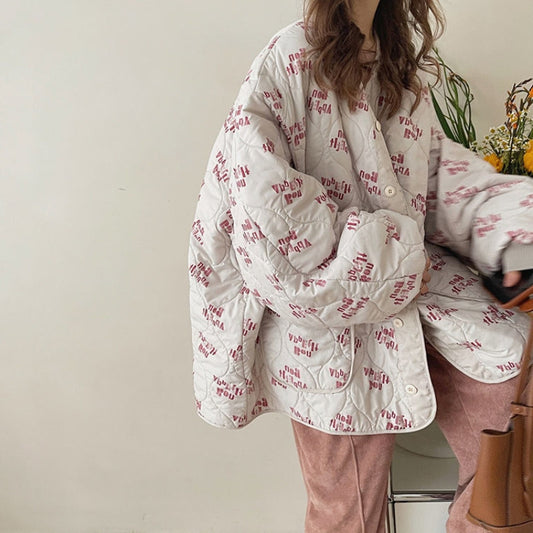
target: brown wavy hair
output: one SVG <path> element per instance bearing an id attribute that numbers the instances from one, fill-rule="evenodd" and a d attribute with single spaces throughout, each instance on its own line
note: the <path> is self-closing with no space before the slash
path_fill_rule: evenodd
<path id="1" fill-rule="evenodd" d="M 430 54 L 435 40 L 444 30 L 444 17 L 437 0 L 380 0 L 373 22 L 373 31 L 379 41 L 380 57 L 377 75 L 385 98 L 385 109 L 389 117 L 400 108 L 403 92 L 406 88 L 416 96 L 412 111 L 418 106 L 424 86 L 416 72 L 420 69 L 439 75 L 438 63 Z M 353 109 L 359 100 L 361 83 L 365 75 L 365 67 L 358 58 L 364 41 L 364 36 L 351 17 L 353 0 L 304 0 L 304 20 L 306 37 L 311 46 L 311 56 L 316 81 L 323 90 L 331 89 Z"/>

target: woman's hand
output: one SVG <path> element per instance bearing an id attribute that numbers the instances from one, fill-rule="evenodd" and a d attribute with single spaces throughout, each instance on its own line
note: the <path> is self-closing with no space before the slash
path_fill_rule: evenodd
<path id="1" fill-rule="evenodd" d="M 506 287 L 512 287 L 516 285 L 520 282 L 521 278 L 521 272 L 519 271 L 510 271 L 504 274 L 503 282 L 503 286 Z"/>

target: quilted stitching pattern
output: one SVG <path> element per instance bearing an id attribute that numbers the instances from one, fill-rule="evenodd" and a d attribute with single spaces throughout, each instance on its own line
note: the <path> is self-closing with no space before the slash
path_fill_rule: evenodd
<path id="1" fill-rule="evenodd" d="M 492 175 L 488 165 L 443 138 L 436 125 L 428 94 L 411 115 L 412 95 L 407 92 L 401 110 L 391 118 L 378 120 L 383 102 L 376 79 L 369 81 L 357 109 L 351 110 L 314 84 L 302 26 L 297 22 L 279 33 L 254 62 L 215 143 L 201 190 L 190 242 L 191 316 L 193 335 L 195 393 L 199 415 L 214 425 L 231 428 L 242 427 L 264 412 L 281 411 L 302 422 L 332 433 L 362 433 L 411 431 L 426 426 L 434 417 L 435 403 L 425 359 L 422 322 L 428 339 L 457 366 L 476 379 L 499 381 L 514 375 L 526 325 L 522 317 L 498 311 L 480 292 L 478 278 L 440 248 L 431 248 L 433 263 L 432 293 L 415 301 L 425 262 L 424 231 L 429 239 L 473 258 L 482 269 L 497 269 L 501 251 L 515 235 L 530 243 L 523 226 L 533 227 L 530 208 L 518 201 L 533 191 L 522 179 Z M 491 248 L 483 241 L 490 232 Z"/>

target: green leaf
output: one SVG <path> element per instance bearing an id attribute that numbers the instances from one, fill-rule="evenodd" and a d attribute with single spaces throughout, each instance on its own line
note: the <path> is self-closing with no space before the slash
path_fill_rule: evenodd
<path id="1" fill-rule="evenodd" d="M 454 136 L 447 121 L 443 112 L 432 90 L 430 91 L 431 95 L 436 114 L 440 124 L 446 136 L 451 139 L 455 140 Z"/>
<path id="2" fill-rule="evenodd" d="M 436 86 L 431 88 L 432 98 L 437 116 L 442 127 L 446 135 L 453 140 L 469 148 L 476 139 L 476 132 L 472 121 L 471 106 L 474 96 L 467 81 L 459 75 L 454 72 L 445 62 L 439 54 L 438 50 L 434 47 L 434 52 L 442 71 L 440 90 L 436 89 Z M 442 107 L 437 101 L 436 93 L 441 97 Z M 441 108 L 445 106 L 445 111 Z"/>

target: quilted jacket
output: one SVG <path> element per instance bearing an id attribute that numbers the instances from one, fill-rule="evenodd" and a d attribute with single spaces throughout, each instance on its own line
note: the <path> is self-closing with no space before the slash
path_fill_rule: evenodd
<path id="1" fill-rule="evenodd" d="M 330 91 L 321 90 L 314 80 L 301 21 L 283 29 L 257 57 L 216 140 L 203 182 L 191 234 L 189 258 L 191 316 L 194 356 L 194 385 L 198 414 L 209 423 L 223 428 L 241 428 L 262 413 L 277 411 L 325 432 L 362 434 L 413 431 L 427 426 L 435 416 L 436 404 L 427 366 L 424 337 L 453 364 L 475 380 L 501 382 L 517 373 L 528 318 L 499 308 L 484 291 L 476 274 L 456 258 L 464 257 L 482 272 L 499 269 L 502 251 L 512 242 L 533 243 L 533 188 L 524 178 L 495 174 L 489 164 L 442 136 L 427 91 L 412 113 L 413 94 L 406 91 L 400 110 L 388 119 L 377 79 L 373 76 L 365 86 L 356 110 L 351 110 Z M 418 298 L 426 252 L 432 261 L 430 293 Z"/>

